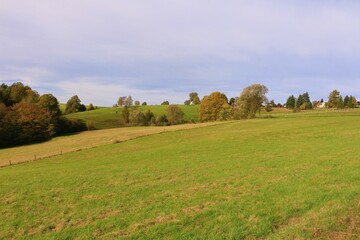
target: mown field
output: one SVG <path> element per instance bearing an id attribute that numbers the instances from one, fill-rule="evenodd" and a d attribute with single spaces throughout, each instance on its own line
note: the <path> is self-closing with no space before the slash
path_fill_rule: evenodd
<path id="1" fill-rule="evenodd" d="M 81 120 L 93 122 L 96 129 L 102 129 L 115 128 L 120 127 L 120 123 L 122 108 L 116 107 L 102 107 L 95 110 L 76 113 L 65 115 L 71 119 L 81 119 Z M 183 110 L 184 114 L 184 120 L 191 122 L 198 122 L 198 106 L 194 105 L 179 105 L 182 110 Z M 137 106 L 132 108 L 137 109 L 145 113 L 148 109 L 149 110 L 154 113 L 155 116 L 159 116 L 165 114 L 166 114 L 166 110 L 168 106 L 164 105 L 157 105 L 155 106 Z"/>
<path id="2" fill-rule="evenodd" d="M 334 239 L 358 239 L 360 235 L 360 142 L 360 115 L 358 111 L 337 113 L 302 113 L 263 119 L 230 122 L 209 127 L 156 134 L 116 144 L 109 144 L 86 150 L 69 153 L 25 164 L 16 165 L 0 169 L 0 239 L 7 239 L 120 239 Z"/>
<path id="3" fill-rule="evenodd" d="M 186 124 L 160 127 L 156 126 L 139 127 L 115 128 L 91 131 L 86 131 L 66 136 L 62 136 L 56 137 L 48 141 L 40 143 L 20 146 L 4 149 L 0 149 L 0 167 L 12 165 L 24 162 L 32 161 L 76 151 L 81 151 L 87 149 L 109 144 L 115 144 L 142 137 L 160 133 L 204 127 L 224 123 L 222 122 L 206 122 L 208 123 Z"/>

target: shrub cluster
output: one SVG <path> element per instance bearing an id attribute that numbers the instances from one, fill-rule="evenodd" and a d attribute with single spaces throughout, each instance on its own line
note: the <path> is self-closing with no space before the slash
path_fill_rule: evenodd
<path id="1" fill-rule="evenodd" d="M 180 107 L 176 105 L 169 105 L 167 109 L 165 114 L 159 116 L 155 116 L 154 113 L 148 110 L 144 113 L 137 109 L 133 109 L 125 106 L 122 111 L 122 125 L 133 126 L 164 126 L 175 125 L 179 124 L 184 123 L 184 114 Z"/>

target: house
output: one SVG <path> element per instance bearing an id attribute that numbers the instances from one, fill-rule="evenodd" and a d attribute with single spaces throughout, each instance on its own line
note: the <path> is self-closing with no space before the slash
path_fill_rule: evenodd
<path id="1" fill-rule="evenodd" d="M 325 108 L 326 107 L 326 103 L 324 102 L 321 103 L 320 101 L 316 106 L 316 108 Z"/>

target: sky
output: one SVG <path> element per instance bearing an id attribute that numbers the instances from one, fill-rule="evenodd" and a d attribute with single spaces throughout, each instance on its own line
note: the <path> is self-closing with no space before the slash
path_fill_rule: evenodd
<path id="1" fill-rule="evenodd" d="M 72 95 L 78 95 L 84 104 L 92 103 L 98 106 L 113 106 L 119 97 L 131 95 L 134 100 L 145 101 L 149 104 L 158 104 L 165 100 L 180 104 L 188 98 L 189 92 L 198 92 L 200 97 L 219 91 L 225 93 L 229 98 L 239 96 L 243 88 L 251 84 L 259 83 L 269 87 L 267 97 L 281 103 L 291 94 L 298 95 L 308 91 L 312 100 L 326 99 L 333 89 L 339 90 L 342 95 L 353 95 L 360 99 L 360 1 L 342 0 L 153 0 L 65 0 L 58 1 L 39 0 L 0 0 L 0 83 L 22 82 L 42 94 L 52 93 L 64 104 Z"/>

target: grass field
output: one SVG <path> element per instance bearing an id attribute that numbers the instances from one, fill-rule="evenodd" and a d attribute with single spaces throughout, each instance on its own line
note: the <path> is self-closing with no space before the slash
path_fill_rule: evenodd
<path id="1" fill-rule="evenodd" d="M 120 120 L 121 116 L 122 108 L 114 107 L 116 108 L 110 107 L 102 107 L 92 111 L 81 112 L 67 115 L 65 116 L 71 119 L 80 119 L 85 121 L 89 121 L 93 122 L 96 129 L 100 129 L 115 128 L 120 127 Z M 194 105 L 187 106 L 185 105 L 179 105 L 185 114 L 184 117 L 185 120 L 191 122 L 198 122 L 198 106 Z M 155 106 L 138 106 L 133 108 L 138 109 L 143 112 L 149 110 L 153 112 L 155 116 L 159 116 L 163 114 L 166 114 L 166 110 L 168 106 L 164 105 L 159 105 Z"/>
<path id="2" fill-rule="evenodd" d="M 41 143 L 22 146 L 4 149 L 0 149 L 0 167 L 6 166 L 19 163 L 32 161 L 63 154 L 70 152 L 79 151 L 108 144 L 118 143 L 149 135 L 173 131 L 190 129 L 203 127 L 225 123 L 223 122 L 210 122 L 208 123 L 187 124 L 161 127 L 138 127 L 116 128 L 92 131 L 87 131 L 67 136 L 56 137 L 49 141 Z"/>
<path id="3" fill-rule="evenodd" d="M 117 144 L 109 144 L 86 150 L 69 153 L 25 164 L 16 165 L 0 169 L 0 239 L 109 239 L 306 239 L 359 239 L 360 230 L 360 113 L 356 111 L 337 113 L 309 113 L 291 114 L 274 118 L 230 122 L 209 127 L 156 134 Z"/>

